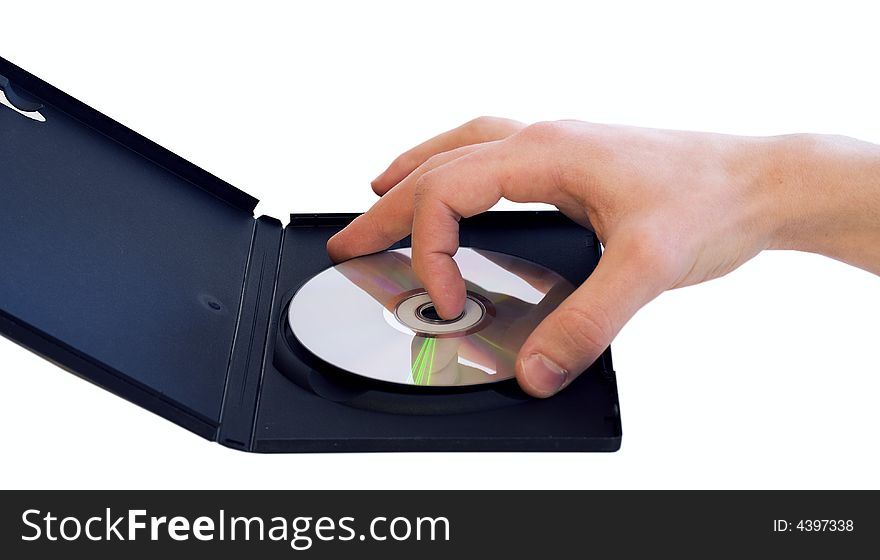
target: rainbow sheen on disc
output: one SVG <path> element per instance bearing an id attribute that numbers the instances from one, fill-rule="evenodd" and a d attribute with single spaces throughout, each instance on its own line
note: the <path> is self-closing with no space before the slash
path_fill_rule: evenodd
<path id="1" fill-rule="evenodd" d="M 399 249 L 355 258 L 322 271 L 302 286 L 292 298 L 288 311 L 288 321 L 293 334 L 306 349 L 325 362 L 354 374 L 381 381 L 416 386 L 468 386 L 501 381 L 515 377 L 514 362 L 521 345 L 538 324 L 574 290 L 574 286 L 555 272 L 532 262 L 506 254 L 462 247 L 454 257 L 465 281 L 468 294 L 463 315 L 452 321 L 443 321 L 436 313 L 427 294 L 410 265 L 410 249 Z"/>

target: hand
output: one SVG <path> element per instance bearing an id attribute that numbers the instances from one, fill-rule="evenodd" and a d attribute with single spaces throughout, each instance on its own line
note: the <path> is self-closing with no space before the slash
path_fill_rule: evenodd
<path id="1" fill-rule="evenodd" d="M 713 279 L 732 271 L 765 248 L 793 248 L 822 252 L 867 268 L 880 268 L 877 223 L 869 218 L 880 206 L 876 185 L 861 195 L 870 211 L 830 214 L 821 208 L 838 208 L 822 198 L 834 180 L 854 179 L 877 179 L 877 147 L 853 141 L 806 136 L 760 138 L 599 125 L 574 121 L 548 122 L 527 126 L 509 120 L 481 118 L 433 139 L 402 155 L 372 185 L 382 199 L 328 242 L 328 251 L 335 262 L 384 249 L 412 232 L 413 269 L 425 285 L 440 315 L 451 319 L 461 312 L 465 295 L 464 283 L 452 257 L 458 248 L 458 220 L 487 210 L 502 198 L 518 202 L 544 202 L 552 204 L 576 222 L 594 231 L 606 249 L 593 275 L 537 327 L 523 345 L 517 359 L 517 377 L 524 390 L 538 397 L 550 396 L 567 385 L 602 353 L 635 312 L 663 291 Z M 863 165 L 862 171 L 834 175 L 842 161 Z M 842 241 L 829 242 L 827 232 L 840 233 Z"/>

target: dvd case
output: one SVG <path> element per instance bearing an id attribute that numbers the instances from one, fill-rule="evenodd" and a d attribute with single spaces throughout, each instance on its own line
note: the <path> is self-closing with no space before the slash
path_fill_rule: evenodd
<path id="1" fill-rule="evenodd" d="M 397 451 L 614 451 L 620 447 L 621 429 L 615 374 L 609 350 L 561 394 L 543 401 L 526 396 L 512 379 L 495 383 L 460 386 L 417 387 L 365 379 L 314 357 L 293 334 L 286 314 L 298 289 L 332 264 L 325 251 L 326 240 L 355 217 L 348 214 L 293 215 L 285 227 L 275 218 L 252 216 L 257 200 L 8 62 L 0 61 L 0 190 L 0 333 L 63 367 L 199 435 L 237 449 L 259 452 Z M 513 256 L 546 268 L 576 287 L 595 267 L 602 251 L 594 235 L 556 212 L 491 212 L 461 221 L 461 246 Z M 409 247 L 407 238 L 393 248 Z"/>

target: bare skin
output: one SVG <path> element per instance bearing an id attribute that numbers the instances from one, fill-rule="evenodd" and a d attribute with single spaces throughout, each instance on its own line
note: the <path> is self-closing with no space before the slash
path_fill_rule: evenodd
<path id="1" fill-rule="evenodd" d="M 328 242 L 329 255 L 337 262 L 384 249 L 412 232 L 412 265 L 443 317 L 452 318 L 461 313 L 466 289 L 453 257 L 458 247 L 458 219 L 486 211 L 502 198 L 517 202 L 551 203 L 577 223 L 594 230 L 606 251 L 592 275 L 535 329 L 523 345 L 516 362 L 517 379 L 527 393 L 544 398 L 560 391 L 599 356 L 630 318 L 663 291 L 700 283 L 729 273 L 765 249 L 792 249 L 823 254 L 880 275 L 880 146 L 842 137 L 803 134 L 764 138 L 601 125 L 575 121 L 544 122 L 528 126 L 513 120 L 483 117 L 436 137 L 401 155 L 371 184 L 381 200 Z"/>

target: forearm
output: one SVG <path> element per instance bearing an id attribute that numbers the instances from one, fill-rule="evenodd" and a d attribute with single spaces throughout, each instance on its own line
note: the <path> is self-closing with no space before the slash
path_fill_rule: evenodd
<path id="1" fill-rule="evenodd" d="M 771 139 L 768 154 L 769 162 L 765 176 L 765 187 L 773 196 L 772 221 L 774 229 L 770 248 L 806 251 L 825 255 L 880 275 L 880 146 L 840 136 L 795 135 Z"/>

